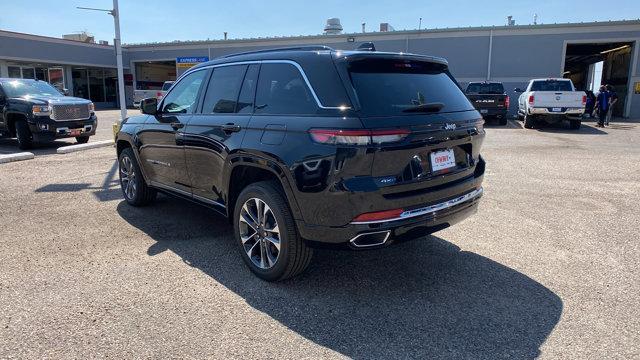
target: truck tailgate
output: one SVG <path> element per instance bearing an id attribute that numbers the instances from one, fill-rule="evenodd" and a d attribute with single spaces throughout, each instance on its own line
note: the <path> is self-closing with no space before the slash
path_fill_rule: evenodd
<path id="1" fill-rule="evenodd" d="M 552 92 L 542 91 L 540 92 L 532 92 L 530 95 L 534 97 L 533 107 L 540 108 L 575 108 L 582 107 L 583 92 Z"/>

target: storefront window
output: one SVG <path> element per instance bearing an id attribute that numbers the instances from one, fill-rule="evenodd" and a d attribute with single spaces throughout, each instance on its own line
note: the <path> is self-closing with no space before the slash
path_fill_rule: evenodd
<path id="1" fill-rule="evenodd" d="M 104 76 L 105 92 L 106 102 L 110 102 L 115 103 L 117 102 L 117 74 L 116 70 L 110 69 L 104 69 Z"/>
<path id="2" fill-rule="evenodd" d="M 35 69 L 33 68 L 26 67 L 22 67 L 22 78 L 29 79 L 35 79 Z"/>
<path id="3" fill-rule="evenodd" d="M 99 69 L 89 69 L 88 73 L 89 81 L 90 96 L 90 100 L 94 102 L 104 102 L 105 100 L 104 84 L 103 79 L 103 70 Z"/>
<path id="4" fill-rule="evenodd" d="M 21 68 L 16 66 L 8 66 L 8 77 L 11 78 L 20 78 L 22 77 L 21 72 Z"/>
<path id="5" fill-rule="evenodd" d="M 49 81 L 48 76 L 48 69 L 46 68 L 36 68 L 35 71 L 35 78 L 42 81 Z"/>
<path id="6" fill-rule="evenodd" d="M 62 91 L 65 88 L 64 83 L 63 69 L 61 68 L 49 68 L 49 83 L 58 89 Z"/>
<path id="7" fill-rule="evenodd" d="M 89 89 L 87 69 L 85 68 L 72 68 L 72 74 L 73 92 L 73 96 L 82 98 L 89 99 Z"/>

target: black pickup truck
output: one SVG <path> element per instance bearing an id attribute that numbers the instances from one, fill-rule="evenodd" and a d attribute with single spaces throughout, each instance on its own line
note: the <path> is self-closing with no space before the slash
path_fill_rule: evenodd
<path id="1" fill-rule="evenodd" d="M 5 135 L 17 138 L 19 149 L 30 149 L 34 143 L 47 142 L 60 138 L 74 137 L 78 143 L 86 143 L 91 135 L 95 135 L 97 120 L 94 110 L 94 104 L 90 101 L 85 99 L 66 96 L 47 82 L 37 80 L 0 78 L 0 136 Z"/>
<path id="2" fill-rule="evenodd" d="M 509 107 L 510 99 L 504 90 L 503 84 L 499 82 L 470 82 L 467 87 L 465 93 L 467 97 L 477 110 L 480 112 L 484 119 L 494 118 L 498 120 L 500 125 L 507 125 L 507 114 Z"/>

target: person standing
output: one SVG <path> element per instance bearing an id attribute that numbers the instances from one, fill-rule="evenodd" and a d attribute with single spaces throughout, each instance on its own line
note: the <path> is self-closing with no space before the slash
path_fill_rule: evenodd
<path id="1" fill-rule="evenodd" d="M 598 110 L 598 120 L 597 127 L 604 127 L 605 122 L 606 118 L 609 108 L 609 94 L 606 89 L 605 85 L 600 85 L 599 92 L 596 98 L 596 107 Z"/>
<path id="2" fill-rule="evenodd" d="M 607 111 L 607 115 L 605 121 L 605 126 L 608 126 L 612 116 L 613 108 L 614 104 L 618 102 L 618 96 L 614 89 L 612 85 L 606 85 L 606 87 L 609 99 L 609 110 Z"/>

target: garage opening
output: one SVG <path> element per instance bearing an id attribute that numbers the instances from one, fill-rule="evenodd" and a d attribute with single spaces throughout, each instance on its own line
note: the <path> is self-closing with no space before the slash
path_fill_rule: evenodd
<path id="1" fill-rule="evenodd" d="M 612 116 L 624 117 L 625 104 L 627 97 L 633 46 L 633 42 L 612 42 L 608 43 L 591 43 L 567 44 L 564 68 L 564 77 L 571 79 L 578 90 L 592 90 L 596 94 L 601 83 L 613 86 L 619 99 L 613 108 Z"/>
<path id="2" fill-rule="evenodd" d="M 154 61 L 136 62 L 135 64 L 136 90 L 160 90 L 165 81 L 175 81 L 176 77 L 176 60 L 172 61 Z"/>

